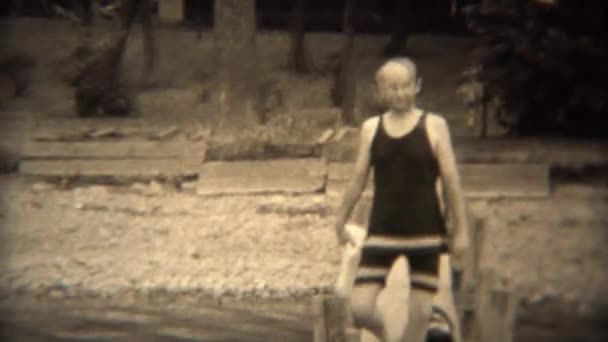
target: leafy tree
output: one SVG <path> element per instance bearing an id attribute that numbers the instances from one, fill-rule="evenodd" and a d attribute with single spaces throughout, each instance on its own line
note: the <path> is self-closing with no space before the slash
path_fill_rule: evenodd
<path id="1" fill-rule="evenodd" d="M 483 86 L 483 96 L 476 96 L 477 106 L 492 101 L 499 104 L 498 119 L 500 124 L 509 128 L 512 133 L 524 135 L 555 133 L 582 136 L 606 136 L 606 126 L 603 119 L 608 107 L 608 90 L 605 86 L 608 76 L 608 69 L 602 67 L 608 60 L 608 46 L 606 38 L 606 20 L 608 16 L 608 2 L 603 0 L 487 0 L 480 3 L 466 6 L 465 11 L 469 27 L 481 36 L 481 42 L 476 54 L 476 67 L 472 79 Z"/>

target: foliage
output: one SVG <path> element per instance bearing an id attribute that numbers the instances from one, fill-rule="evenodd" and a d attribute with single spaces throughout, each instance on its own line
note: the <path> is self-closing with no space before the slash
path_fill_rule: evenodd
<path id="1" fill-rule="evenodd" d="M 568 0 L 552 1 L 512 0 L 496 0 L 467 6 L 465 12 L 469 28 L 480 35 L 481 41 L 476 57 L 476 65 L 466 79 L 483 84 L 483 92 L 472 95 L 467 93 L 469 103 L 472 98 L 477 105 L 490 101 L 501 103 L 497 118 L 501 124 L 510 128 L 513 133 L 524 134 L 553 133 L 580 135 L 606 136 L 606 129 L 602 123 L 604 114 L 608 108 L 608 90 L 605 86 L 608 75 L 608 69 L 602 67 L 608 59 L 608 45 L 605 37 L 608 12 L 608 2 L 603 0 Z"/>

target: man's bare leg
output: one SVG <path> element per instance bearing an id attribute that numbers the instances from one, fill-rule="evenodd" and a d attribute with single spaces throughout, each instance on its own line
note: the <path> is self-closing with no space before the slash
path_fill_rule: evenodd
<path id="1" fill-rule="evenodd" d="M 425 290 L 414 288 L 412 288 L 410 294 L 409 302 L 410 314 L 409 321 L 404 336 L 400 341 L 413 342 L 422 342 L 426 341 L 426 337 L 432 313 L 432 304 L 434 299 L 435 293 Z"/>
<path id="2" fill-rule="evenodd" d="M 409 264 L 406 257 L 402 256 L 395 260 L 387 277 L 385 287 L 375 283 L 365 283 L 356 285 L 353 290 L 351 305 L 356 324 L 362 329 L 361 341 L 368 342 L 381 340 L 385 342 L 401 341 L 414 342 L 424 342 L 427 332 L 432 313 L 432 304 L 436 293 L 418 289 L 411 288 L 411 282 Z"/>
<path id="3" fill-rule="evenodd" d="M 432 306 L 435 296 L 434 292 L 413 288 L 411 286 L 410 267 L 406 257 L 400 256 L 396 260 L 392 266 L 386 281 L 386 287 L 379 293 L 377 303 L 377 309 L 382 320 L 383 331 L 382 335 L 385 342 L 425 342 L 427 333 L 432 313 Z"/>
<path id="4" fill-rule="evenodd" d="M 409 262 L 405 256 L 400 256 L 394 261 L 389 273 L 386 278 L 385 287 L 378 295 L 376 304 L 376 308 L 382 321 L 382 331 L 383 341 L 389 342 L 402 340 L 409 322 L 411 314 L 416 314 L 415 312 L 411 313 L 410 303 L 410 292 L 411 288 L 410 269 Z"/>
<path id="5" fill-rule="evenodd" d="M 383 288 L 381 284 L 372 282 L 367 283 L 361 283 L 354 286 L 351 298 L 351 307 L 354 318 L 355 325 L 362 330 L 362 341 L 373 341 L 372 337 L 375 335 L 377 337 L 381 336 L 382 332 L 382 322 L 378 314 L 376 306 L 378 295 Z M 364 340 L 364 335 L 367 336 Z"/>

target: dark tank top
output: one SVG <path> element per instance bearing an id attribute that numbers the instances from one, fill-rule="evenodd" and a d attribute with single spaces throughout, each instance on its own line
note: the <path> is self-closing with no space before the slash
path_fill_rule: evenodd
<path id="1" fill-rule="evenodd" d="M 378 127 L 371 146 L 371 162 L 374 172 L 374 184 L 375 188 L 369 224 L 369 235 L 377 235 L 408 237 L 438 235 L 444 236 L 446 232 L 444 220 L 441 211 L 435 186 L 439 175 L 439 168 L 438 163 L 434 155 L 426 132 L 425 125 L 427 114 L 423 113 L 416 125 L 410 132 L 397 138 L 392 137 L 387 134 L 384 124 L 383 116 L 380 116 Z"/>

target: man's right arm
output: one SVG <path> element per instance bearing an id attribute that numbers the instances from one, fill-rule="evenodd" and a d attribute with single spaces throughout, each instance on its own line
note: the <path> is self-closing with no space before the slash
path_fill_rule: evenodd
<path id="1" fill-rule="evenodd" d="M 371 154 L 370 150 L 377 118 L 370 118 L 363 123 L 361 128 L 359 146 L 353 174 L 344 193 L 341 205 L 338 210 L 335 229 L 339 244 L 344 244 L 348 242 L 348 238 L 345 233 L 344 227 L 355 205 L 359 199 L 367 184 L 369 176 Z"/>

